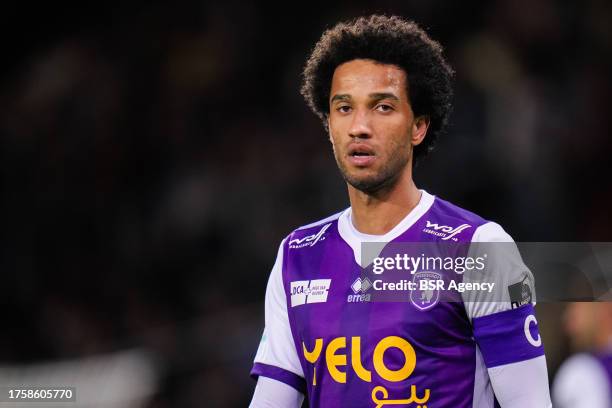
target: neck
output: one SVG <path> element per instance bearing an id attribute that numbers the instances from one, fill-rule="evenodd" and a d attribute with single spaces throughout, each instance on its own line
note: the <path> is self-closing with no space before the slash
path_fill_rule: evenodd
<path id="1" fill-rule="evenodd" d="M 399 177 L 393 185 L 382 189 L 374 193 L 366 193 L 348 185 L 350 201 L 352 210 L 352 222 L 356 229 L 362 233 L 374 235 L 382 235 L 387 233 L 394 227 L 414 209 L 420 200 L 421 193 L 413 182 L 410 165 L 406 172 Z"/>

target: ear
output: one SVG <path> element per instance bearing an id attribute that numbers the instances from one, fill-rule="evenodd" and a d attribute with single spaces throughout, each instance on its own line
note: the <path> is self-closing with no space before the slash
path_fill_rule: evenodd
<path id="1" fill-rule="evenodd" d="M 328 136 L 328 138 L 330 142 L 333 146 L 333 141 L 331 132 L 330 119 L 330 115 L 327 114 L 325 117 L 324 126 Z"/>
<path id="2" fill-rule="evenodd" d="M 430 117 L 426 115 L 415 117 L 412 128 L 411 141 L 411 145 L 415 146 L 419 145 L 424 139 L 426 135 L 428 128 L 430 124 Z"/>

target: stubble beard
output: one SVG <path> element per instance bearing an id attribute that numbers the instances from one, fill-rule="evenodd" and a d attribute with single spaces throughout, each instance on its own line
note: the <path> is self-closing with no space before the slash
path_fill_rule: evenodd
<path id="1" fill-rule="evenodd" d="M 410 154 L 406 155 L 401 154 L 396 150 L 375 174 L 365 176 L 361 176 L 351 173 L 347 166 L 337 152 L 334 152 L 335 157 L 338 167 L 343 178 L 347 183 L 356 189 L 370 195 L 377 194 L 392 189 L 398 182 L 401 174 L 410 161 Z"/>

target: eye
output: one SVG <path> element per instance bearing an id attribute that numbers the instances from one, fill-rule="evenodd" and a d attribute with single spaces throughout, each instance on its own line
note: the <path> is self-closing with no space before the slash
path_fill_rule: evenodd
<path id="1" fill-rule="evenodd" d="M 375 109 L 379 111 L 384 113 L 389 112 L 394 110 L 393 106 L 386 104 L 378 104 Z"/>
<path id="2" fill-rule="evenodd" d="M 336 108 L 336 112 L 337 111 L 341 113 L 349 113 L 351 109 L 351 107 L 347 105 L 341 105 Z"/>

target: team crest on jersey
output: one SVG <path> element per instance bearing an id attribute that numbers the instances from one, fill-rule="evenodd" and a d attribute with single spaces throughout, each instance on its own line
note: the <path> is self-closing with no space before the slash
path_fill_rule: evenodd
<path id="1" fill-rule="evenodd" d="M 421 272 L 414 273 L 413 282 L 416 284 L 415 289 L 410 291 L 410 301 L 416 308 L 422 311 L 428 310 L 434 307 L 438 302 L 440 298 L 440 290 L 433 288 L 433 283 L 443 280 L 441 274 L 434 272 L 425 271 Z M 428 283 L 432 283 L 431 285 L 426 284 Z"/>

